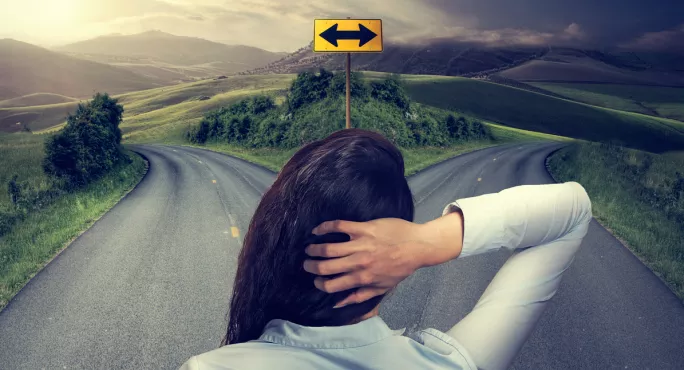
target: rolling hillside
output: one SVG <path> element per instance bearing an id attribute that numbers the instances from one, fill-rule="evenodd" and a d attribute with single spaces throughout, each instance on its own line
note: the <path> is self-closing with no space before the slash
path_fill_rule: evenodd
<path id="1" fill-rule="evenodd" d="M 651 53 L 620 50 L 605 51 L 550 47 L 490 47 L 474 43 L 467 43 L 446 39 L 432 39 L 416 45 L 385 41 L 385 50 L 381 53 L 352 54 L 352 68 L 356 70 L 389 72 L 394 73 L 439 75 L 473 77 L 484 77 L 494 74 L 514 81 L 563 81 L 605 83 L 622 83 L 646 85 L 684 86 L 684 55 L 673 53 Z M 246 72 L 250 74 L 279 73 L 293 73 L 321 68 L 339 70 L 344 68 L 345 58 L 344 54 L 313 53 L 310 45 L 266 66 Z"/>
<path id="2" fill-rule="evenodd" d="M 512 128 L 587 140 L 620 142 L 629 147 L 658 152 L 684 149 L 684 122 L 598 107 L 523 90 L 468 78 L 418 75 L 403 75 L 407 91 L 413 100 L 422 104 L 457 112 L 461 115 Z M 268 93 L 276 96 L 276 101 L 283 101 L 283 93 L 294 76 L 273 74 L 257 76 L 234 76 L 223 79 L 201 81 L 125 94 L 118 96 L 125 109 L 122 128 L 127 139 L 138 141 L 153 141 L 159 138 L 180 137 L 190 125 L 197 123 L 206 112 L 258 93 Z M 71 103 L 44 106 L 0 109 L 0 131 L 16 131 L 22 128 L 6 118 L 10 113 L 10 119 L 19 114 L 39 114 L 44 124 L 51 117 L 51 124 L 29 125 L 34 131 L 51 127 L 64 121 L 65 111 Z M 384 78 L 387 74 L 368 72 L 364 75 L 370 80 Z"/>
<path id="3" fill-rule="evenodd" d="M 78 99 L 73 98 L 58 94 L 46 93 L 37 93 L 0 101 L 0 108 L 22 107 L 31 106 L 45 105 L 65 103 L 77 101 Z"/>
<path id="4" fill-rule="evenodd" d="M 420 78 L 407 79 L 407 88 L 410 95 L 417 102 L 455 111 L 516 128 L 593 141 L 612 141 L 630 147 L 659 153 L 671 150 L 684 150 L 684 123 L 679 121 L 610 109 L 603 108 L 553 97 L 533 92 L 472 79 L 453 77 L 444 77 Z"/>
<path id="5" fill-rule="evenodd" d="M 107 65 L 84 60 L 64 55 L 26 43 L 9 39 L 0 39 L 0 100 L 10 99 L 36 93 L 46 93 L 57 94 L 76 98 L 89 97 L 94 91 L 104 89 L 115 94 L 161 86 L 161 81 L 139 75 L 127 70 Z"/>
<path id="6" fill-rule="evenodd" d="M 512 67 L 545 54 L 547 48 L 533 47 L 485 47 L 480 44 L 457 42 L 446 39 L 434 39 L 418 45 L 385 41 L 383 53 L 361 53 L 352 55 L 352 65 L 354 70 L 364 70 L 410 74 L 451 75 L 471 75 L 484 72 L 492 72 Z M 281 59 L 264 67 L 244 73 L 253 74 L 276 73 L 294 73 L 305 70 L 315 70 L 322 67 L 333 70 L 339 70 L 344 68 L 345 54 L 323 53 L 313 53 L 311 44 Z"/>
<path id="7" fill-rule="evenodd" d="M 55 49 L 77 57 L 110 64 L 169 82 L 185 81 L 197 78 L 213 77 L 224 74 L 229 74 L 260 67 L 281 58 L 282 53 L 274 53 L 258 48 L 241 45 L 228 45 L 192 37 L 178 36 L 158 31 L 150 31 L 133 35 L 112 35 L 99 37 L 63 46 Z"/>
<path id="8" fill-rule="evenodd" d="M 194 119 L 202 116 L 206 111 L 217 108 L 222 104 L 227 104 L 246 95 L 257 93 L 263 91 L 275 91 L 285 89 L 294 75 L 269 75 L 267 76 L 244 76 L 194 82 L 123 94 L 115 95 L 125 107 L 123 127 L 125 131 L 150 122 L 157 124 L 168 122 L 177 122 L 181 119 L 191 121 L 179 123 L 187 125 Z M 57 104 L 8 108 L 0 108 L 0 132 L 13 132 L 20 131 L 23 127 L 18 122 L 25 123 L 34 131 L 40 131 L 65 123 L 67 115 L 75 110 L 78 102 L 68 102 Z"/>
<path id="9" fill-rule="evenodd" d="M 652 55 L 645 53 L 621 53 L 609 54 L 596 51 L 572 49 L 568 48 L 552 48 L 547 54 L 542 57 L 498 73 L 501 77 L 526 82 L 573 82 L 674 86 L 684 86 L 684 57 L 678 57 L 674 54 L 667 58 L 653 60 L 648 57 Z"/>
<path id="10" fill-rule="evenodd" d="M 669 118 L 684 121 L 684 87 L 641 86 L 635 85 L 602 84 L 566 83 L 545 83 L 530 83 L 540 90 L 585 103 L 604 107 Z"/>

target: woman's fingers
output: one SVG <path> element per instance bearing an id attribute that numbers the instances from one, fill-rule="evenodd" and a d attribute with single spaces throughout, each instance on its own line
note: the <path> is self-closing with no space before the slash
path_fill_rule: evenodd
<path id="1" fill-rule="evenodd" d="M 332 258 L 345 257 L 364 250 L 363 245 L 354 241 L 348 241 L 350 242 L 336 243 L 314 244 L 308 245 L 305 250 L 306 254 L 313 257 L 323 257 Z"/>
<path id="2" fill-rule="evenodd" d="M 361 288 L 352 293 L 346 298 L 336 304 L 333 308 L 340 308 L 350 304 L 356 304 L 361 303 L 380 295 L 384 294 L 388 290 L 381 288 Z"/>
<path id="3" fill-rule="evenodd" d="M 357 270 L 367 264 L 367 258 L 362 255 L 356 254 L 347 257 L 327 259 L 328 260 L 304 260 L 304 270 L 313 274 L 325 276 L 326 275 L 331 275 L 349 272 Z"/>
<path id="4" fill-rule="evenodd" d="M 330 278 L 318 277 L 314 279 L 314 284 L 318 289 L 329 293 L 333 293 L 347 290 L 359 287 L 367 286 L 373 283 L 373 275 L 363 271 L 345 274 L 335 278 Z"/>
<path id="5" fill-rule="evenodd" d="M 363 234 L 368 227 L 367 223 L 342 220 L 335 220 L 333 221 L 327 221 L 322 223 L 313 229 L 312 233 L 316 235 L 322 235 L 335 232 L 340 233 L 344 233 L 350 235 L 353 239 L 353 235 Z"/>

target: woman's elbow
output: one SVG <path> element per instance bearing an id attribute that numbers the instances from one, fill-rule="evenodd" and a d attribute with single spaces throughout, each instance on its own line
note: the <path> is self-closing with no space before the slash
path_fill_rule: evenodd
<path id="1" fill-rule="evenodd" d="M 575 189 L 576 218 L 576 222 L 578 226 L 588 227 L 588 226 L 592 219 L 592 207 L 590 198 L 588 194 L 583 186 L 577 182 L 569 182 Z"/>

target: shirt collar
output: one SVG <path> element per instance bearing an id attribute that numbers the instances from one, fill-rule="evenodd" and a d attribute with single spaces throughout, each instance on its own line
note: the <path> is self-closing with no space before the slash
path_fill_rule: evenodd
<path id="1" fill-rule="evenodd" d="M 312 327 L 304 326 L 280 319 L 271 320 L 266 326 L 259 340 L 291 346 L 307 348 L 316 348 L 331 349 L 348 348 L 364 346 L 377 342 L 392 336 L 402 335 L 405 329 L 391 330 L 379 316 L 374 316 L 370 318 L 355 324 L 350 325 L 327 327 Z"/>

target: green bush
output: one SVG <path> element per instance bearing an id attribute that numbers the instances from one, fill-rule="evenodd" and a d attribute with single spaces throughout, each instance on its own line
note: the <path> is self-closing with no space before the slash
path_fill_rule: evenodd
<path id="1" fill-rule="evenodd" d="M 396 77 L 391 77 L 381 82 L 375 82 L 371 83 L 371 96 L 375 99 L 393 104 L 405 111 L 409 109 L 410 104 L 410 100 L 408 96 L 401 85 L 400 80 Z"/>
<path id="2" fill-rule="evenodd" d="M 333 74 L 322 68 L 318 74 L 307 72 L 300 73 L 291 85 L 287 101 L 288 106 L 291 111 L 299 109 L 301 106 L 319 101 L 327 97 Z"/>
<path id="3" fill-rule="evenodd" d="M 350 96 L 353 98 L 359 98 L 366 102 L 370 95 L 370 90 L 363 78 L 363 74 L 360 72 L 351 72 L 350 77 Z M 330 84 L 328 95 L 331 96 L 346 95 L 346 73 L 335 73 Z"/>
<path id="4" fill-rule="evenodd" d="M 79 104 L 74 114 L 70 114 L 67 119 L 67 124 L 62 131 L 46 140 L 45 148 L 46 156 L 43 162 L 43 168 L 45 173 L 66 182 L 70 186 L 82 186 L 102 176 L 115 166 L 123 157 L 120 150 L 121 134 L 119 127 L 123 112 L 123 107 L 107 95 L 98 93 L 87 104 Z"/>
<path id="5" fill-rule="evenodd" d="M 277 107 L 270 96 L 257 96 L 206 114 L 200 123 L 188 131 L 186 136 L 189 141 L 200 144 L 210 141 L 222 142 L 255 148 L 264 147 L 294 148 L 325 137 L 332 133 L 345 127 L 345 73 L 334 74 L 323 69 L 318 73 L 301 72 L 292 83 L 283 106 Z M 399 146 L 405 147 L 426 146 L 447 146 L 458 141 L 477 140 L 488 140 L 492 138 L 487 128 L 479 122 L 470 122 L 461 117 L 457 118 L 441 110 L 412 104 L 405 92 L 400 79 L 396 76 L 392 76 L 381 82 L 366 83 L 361 73 L 353 72 L 350 77 L 352 106 L 352 126 L 379 132 Z"/>

